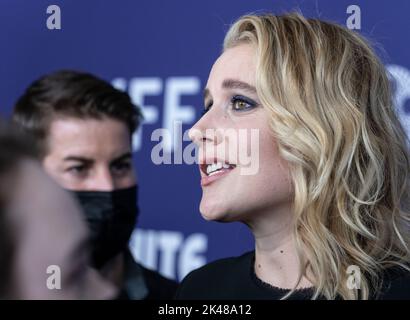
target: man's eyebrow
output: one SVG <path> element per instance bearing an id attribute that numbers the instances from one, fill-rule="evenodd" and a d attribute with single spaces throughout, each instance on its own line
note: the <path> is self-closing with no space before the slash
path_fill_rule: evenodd
<path id="1" fill-rule="evenodd" d="M 63 161 L 75 161 L 82 162 L 90 164 L 94 162 L 94 160 L 89 158 L 84 157 L 82 156 L 70 155 L 63 158 Z"/>
<path id="2" fill-rule="evenodd" d="M 228 89 L 241 89 L 249 92 L 255 94 L 257 92 L 255 87 L 245 82 L 239 80 L 231 79 L 227 79 L 223 81 L 222 86 L 223 88 Z"/>
<path id="3" fill-rule="evenodd" d="M 132 153 L 130 152 L 126 152 L 126 153 L 112 160 L 111 163 L 114 163 L 130 159 L 131 157 L 132 159 Z"/>

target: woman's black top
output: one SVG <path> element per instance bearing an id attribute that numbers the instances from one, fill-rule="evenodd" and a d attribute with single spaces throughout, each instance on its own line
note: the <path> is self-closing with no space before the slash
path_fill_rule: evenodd
<path id="1" fill-rule="evenodd" d="M 254 271 L 254 266 L 255 252 L 251 251 L 238 257 L 223 259 L 210 263 L 194 271 L 187 275 L 180 285 L 176 295 L 176 299 L 181 300 L 276 300 L 282 298 L 289 290 L 272 286 L 264 282 L 257 277 Z M 378 296 L 371 296 L 375 299 L 410 299 L 410 272 L 401 268 L 392 268 L 385 272 L 383 279 L 384 286 Z M 288 299 L 294 299 L 298 300 L 311 299 L 315 290 L 311 288 L 307 288 L 295 291 Z"/>

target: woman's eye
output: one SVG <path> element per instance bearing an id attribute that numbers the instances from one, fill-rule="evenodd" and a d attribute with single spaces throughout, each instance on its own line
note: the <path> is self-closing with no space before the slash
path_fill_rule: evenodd
<path id="1" fill-rule="evenodd" d="M 251 109 L 256 106 L 256 103 L 250 99 L 240 96 L 235 96 L 231 98 L 232 108 L 235 111 L 243 111 Z"/>

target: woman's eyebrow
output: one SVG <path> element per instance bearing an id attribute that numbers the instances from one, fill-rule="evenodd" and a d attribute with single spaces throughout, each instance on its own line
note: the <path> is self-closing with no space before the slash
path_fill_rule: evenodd
<path id="1" fill-rule="evenodd" d="M 245 82 L 239 80 L 233 79 L 225 79 L 222 84 L 223 89 L 241 89 L 247 91 L 252 94 L 256 94 L 257 92 L 255 87 Z M 204 99 L 206 100 L 211 96 L 209 88 L 205 88 L 203 92 Z"/>
<path id="2" fill-rule="evenodd" d="M 233 79 L 227 79 L 223 81 L 222 86 L 225 89 L 241 89 L 247 91 L 252 94 L 256 94 L 257 92 L 255 87 L 245 82 L 239 80 Z"/>

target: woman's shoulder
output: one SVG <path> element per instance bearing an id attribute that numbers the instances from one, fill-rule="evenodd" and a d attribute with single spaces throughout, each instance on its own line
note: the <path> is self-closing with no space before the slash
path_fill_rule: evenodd
<path id="1" fill-rule="evenodd" d="M 176 299 L 203 299 L 208 292 L 217 292 L 219 288 L 224 288 L 225 291 L 234 283 L 245 276 L 249 274 L 250 266 L 253 261 L 254 251 L 251 251 L 237 257 L 233 257 L 216 260 L 190 272 L 182 281 L 177 292 Z"/>
<path id="2" fill-rule="evenodd" d="M 251 263 L 254 256 L 254 251 L 251 251 L 236 257 L 232 257 L 216 260 L 205 265 L 200 268 L 195 270 L 190 273 L 194 274 L 198 273 L 203 275 L 204 274 L 216 275 L 222 272 L 228 271 L 233 272 L 232 268 L 237 268 L 242 266 L 247 267 Z"/>

